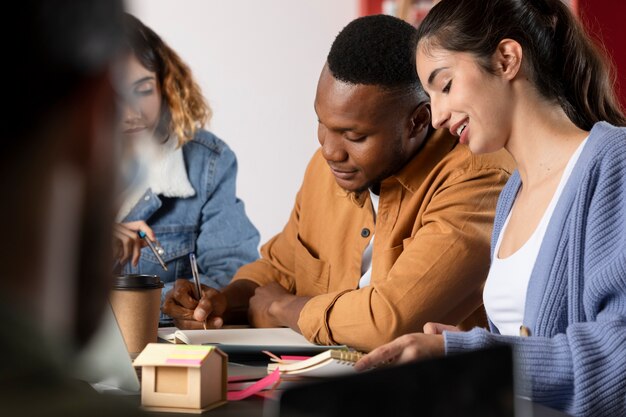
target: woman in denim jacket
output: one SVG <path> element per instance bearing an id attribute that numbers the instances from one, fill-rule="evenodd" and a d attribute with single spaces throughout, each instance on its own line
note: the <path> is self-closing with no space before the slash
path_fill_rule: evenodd
<path id="1" fill-rule="evenodd" d="M 125 35 L 130 51 L 127 59 L 123 95 L 122 132 L 125 148 L 121 153 L 132 159 L 143 161 L 143 175 L 131 185 L 124 196 L 115 231 L 121 273 L 157 274 L 165 284 L 162 297 L 170 290 L 177 278 L 188 279 L 192 276 L 189 253 L 196 253 L 202 285 L 219 288 L 228 284 L 239 267 L 258 258 L 259 234 L 246 215 L 243 202 L 237 198 L 235 193 L 237 166 L 235 155 L 225 143 L 202 127 L 210 117 L 211 112 L 191 74 L 190 70 L 159 36 L 133 16 L 127 14 Z M 168 267 L 168 271 L 164 271 L 152 251 L 148 247 L 141 248 L 143 240 L 137 238 L 137 230 L 143 230 L 150 239 L 158 241 L 156 247 Z"/>

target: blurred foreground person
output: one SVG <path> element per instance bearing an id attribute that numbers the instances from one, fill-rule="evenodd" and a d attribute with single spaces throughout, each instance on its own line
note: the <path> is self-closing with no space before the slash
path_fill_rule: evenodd
<path id="1" fill-rule="evenodd" d="M 8 57 L 12 63 L 5 68 L 8 80 L 3 96 L 5 103 L 2 121 L 0 164 L 0 182 L 7 193 L 0 207 L 0 228 L 5 236 L 0 245 L 0 263 L 3 267 L 0 296 L 0 311 L 7 324 L 0 335 L 0 353 L 4 359 L 0 369 L 0 400 L 3 415 L 126 415 L 138 413 L 97 394 L 88 386 L 65 377 L 76 354 L 99 325 L 110 282 L 112 201 L 115 113 L 114 64 L 119 53 L 123 8 L 121 2 L 108 0 L 62 1 L 25 0 L 11 15 L 11 22 L 2 25 L 3 39 L 7 39 Z"/>

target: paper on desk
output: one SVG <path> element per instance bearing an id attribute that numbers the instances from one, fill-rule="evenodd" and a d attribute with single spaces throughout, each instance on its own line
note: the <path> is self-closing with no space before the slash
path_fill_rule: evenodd
<path id="1" fill-rule="evenodd" d="M 175 327 L 159 327 L 158 330 L 157 334 L 158 338 L 167 341 L 171 343 L 175 343 L 175 338 L 174 334 L 178 329 Z"/>
<path id="2" fill-rule="evenodd" d="M 177 339 L 186 344 L 222 344 L 246 346 L 279 345 L 283 346 L 306 347 L 317 347 L 318 345 L 313 344 L 308 341 L 300 334 L 289 328 L 246 328 L 242 329 L 222 329 L 200 330 L 177 330 L 174 334 Z"/>
<path id="3" fill-rule="evenodd" d="M 226 353 L 259 352 L 267 350 L 277 353 L 302 352 L 320 352 L 332 348 L 340 348 L 343 346 L 321 346 L 309 342 L 300 334 L 289 328 L 238 328 L 232 329 L 190 330 L 178 330 L 173 333 L 177 343 L 194 344 L 208 344 L 217 346 Z"/>

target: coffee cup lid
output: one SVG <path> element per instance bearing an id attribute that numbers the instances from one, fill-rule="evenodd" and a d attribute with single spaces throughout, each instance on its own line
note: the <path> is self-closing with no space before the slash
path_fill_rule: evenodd
<path id="1" fill-rule="evenodd" d="M 133 274 L 123 275 L 115 276 L 114 279 L 113 288 L 118 290 L 137 289 L 150 289 L 163 288 L 164 284 L 157 275 Z"/>

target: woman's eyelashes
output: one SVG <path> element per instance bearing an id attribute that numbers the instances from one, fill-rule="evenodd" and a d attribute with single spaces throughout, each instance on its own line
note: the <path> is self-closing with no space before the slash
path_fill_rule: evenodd
<path id="1" fill-rule="evenodd" d="M 442 90 L 442 92 L 446 94 L 450 91 L 452 82 L 452 80 L 449 80 Z"/>
<path id="2" fill-rule="evenodd" d="M 135 95 L 140 96 L 148 96 L 153 94 L 154 90 L 153 88 L 145 88 L 143 89 L 139 89 L 135 90 Z"/>

